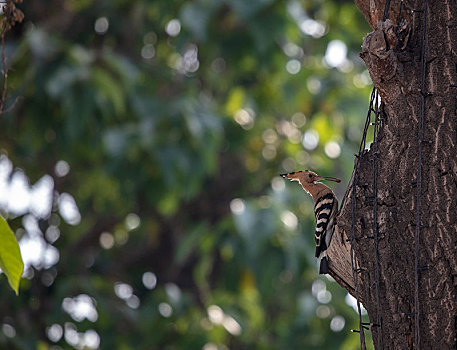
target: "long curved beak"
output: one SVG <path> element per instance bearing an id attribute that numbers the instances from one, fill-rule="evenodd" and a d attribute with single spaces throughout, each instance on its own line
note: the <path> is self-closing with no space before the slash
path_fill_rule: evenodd
<path id="1" fill-rule="evenodd" d="M 333 181 L 339 183 L 341 182 L 341 180 L 337 178 L 334 177 L 320 176 L 319 175 L 318 180 L 326 180 Z"/>

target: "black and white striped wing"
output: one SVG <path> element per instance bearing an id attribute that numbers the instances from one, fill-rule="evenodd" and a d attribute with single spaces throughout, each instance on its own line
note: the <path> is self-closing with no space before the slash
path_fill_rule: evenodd
<path id="1" fill-rule="evenodd" d="M 318 199 L 315 205 L 315 214 L 316 224 L 315 233 L 316 249 L 315 256 L 319 257 L 322 252 L 326 250 L 330 242 L 333 233 L 334 227 L 334 218 L 336 214 L 338 204 L 337 203 L 337 199 L 333 193 L 328 193 Z"/>

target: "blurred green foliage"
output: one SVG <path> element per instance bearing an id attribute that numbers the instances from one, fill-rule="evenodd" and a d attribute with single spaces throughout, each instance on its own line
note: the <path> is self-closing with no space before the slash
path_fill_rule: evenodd
<path id="1" fill-rule="evenodd" d="M 314 256 L 312 200 L 296 183 L 285 183 L 277 174 L 305 168 L 344 179 L 335 189 L 341 199 L 353 166 L 353 154 L 358 146 L 371 83 L 362 61 L 358 57 L 362 37 L 370 29 L 352 2 L 323 0 L 243 0 L 191 1 L 61 0 L 52 2 L 28 1 L 21 5 L 25 18 L 8 40 L 7 51 L 12 69 L 9 76 L 10 105 L 17 96 L 21 97 L 14 110 L 0 119 L 1 148 L 15 166 L 24 170 L 32 184 L 48 173 L 54 181 L 52 215 L 15 214 L 5 206 L 4 211 L 22 241 L 33 234 L 49 249 L 57 248 L 60 258 L 53 263 L 29 260 L 19 297 L 15 297 L 5 282 L 0 286 L 2 325 L 0 344 L 5 349 L 65 349 L 69 348 L 142 349 L 357 349 L 359 338 L 349 330 L 357 327 L 357 314 L 346 302 L 346 291 L 328 278 L 318 275 Z M 78 208 L 68 220 L 64 208 L 73 198 Z"/>

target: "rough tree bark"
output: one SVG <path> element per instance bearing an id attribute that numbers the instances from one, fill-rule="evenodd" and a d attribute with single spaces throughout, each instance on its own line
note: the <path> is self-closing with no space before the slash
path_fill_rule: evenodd
<path id="1" fill-rule="evenodd" d="M 387 21 L 383 21 L 385 5 L 384 0 L 354 0 L 374 30 L 364 38 L 361 56 L 364 60 L 384 104 L 377 144 L 377 225 L 380 239 L 378 245 L 379 267 L 379 304 L 377 303 L 375 283 L 375 256 L 373 240 L 373 190 L 373 150 L 366 151 L 359 159 L 359 181 L 356 189 L 355 248 L 357 263 L 364 269 L 357 275 L 359 293 L 371 321 L 375 323 L 379 312 L 382 327 L 372 327 L 375 349 L 457 349 L 457 97 L 457 0 L 428 0 L 425 12 L 425 0 L 391 0 Z M 351 229 L 352 217 L 351 195 L 353 183 L 351 179 L 346 197 L 337 219 L 338 227 L 329 255 L 331 275 L 353 295 L 354 289 L 346 239 Z M 424 267 L 418 270 L 418 298 L 415 310 L 415 240 L 418 185 L 420 190 L 420 220 L 418 265 Z M 425 43 L 425 77 L 422 91 L 421 55 L 423 46 L 424 15 L 426 20 Z M 423 132 L 424 141 L 419 145 L 419 129 L 422 98 L 424 105 Z M 422 149 L 421 176 L 418 184 L 419 147 Z M 419 337 L 415 337 L 415 311 L 418 315 Z M 383 339 L 378 346 L 378 335 Z"/>

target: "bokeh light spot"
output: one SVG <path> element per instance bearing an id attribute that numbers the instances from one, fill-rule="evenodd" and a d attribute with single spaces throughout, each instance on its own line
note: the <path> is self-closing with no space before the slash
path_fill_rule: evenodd
<path id="1" fill-rule="evenodd" d="M 133 230 L 139 227 L 141 223 L 141 219 L 140 218 L 137 214 L 133 213 L 129 213 L 126 217 L 125 222 L 125 224 L 128 230 Z"/>
<path id="2" fill-rule="evenodd" d="M 330 316 L 331 312 L 330 308 L 328 306 L 324 305 L 321 305 L 317 307 L 316 312 L 316 316 L 320 318 L 326 318 Z"/>
<path id="3" fill-rule="evenodd" d="M 326 29 L 326 26 L 324 22 L 318 21 L 308 18 L 302 21 L 300 25 L 300 29 L 306 34 L 315 37 L 313 38 L 318 38 L 322 37 L 325 33 Z"/>
<path id="4" fill-rule="evenodd" d="M 133 295 L 127 299 L 126 302 L 127 306 L 128 306 L 132 309 L 137 309 L 140 305 L 140 299 L 135 295 Z"/>
<path id="5" fill-rule="evenodd" d="M 324 281 L 317 279 L 319 280 L 315 280 L 312 284 L 312 293 L 315 297 L 321 291 L 326 290 L 326 285 Z"/>
<path id="6" fill-rule="evenodd" d="M 317 293 L 317 297 L 316 295 L 318 301 L 323 304 L 326 304 L 330 302 L 332 298 L 332 295 L 330 291 L 324 290 L 322 290 Z"/>
<path id="7" fill-rule="evenodd" d="M 50 225 L 45 232 L 45 237 L 50 244 L 54 243 L 60 236 L 60 231 L 58 227 L 56 226 Z"/>
<path id="8" fill-rule="evenodd" d="M 345 325 L 345 320 L 342 316 L 338 315 L 332 318 L 330 325 L 331 330 L 335 332 L 339 332 L 342 331 Z"/>
<path id="9" fill-rule="evenodd" d="M 157 279 L 156 275 L 152 272 L 148 272 L 150 271 L 143 273 L 142 280 L 143 284 L 147 289 L 151 290 L 155 288 L 157 284 Z"/>
<path id="10" fill-rule="evenodd" d="M 2 331 L 6 337 L 10 338 L 14 338 L 16 335 L 16 331 L 14 327 L 6 323 L 2 325 Z"/>
<path id="11" fill-rule="evenodd" d="M 282 46 L 284 47 L 282 47 L 285 54 L 290 57 L 295 57 L 300 56 L 303 52 L 303 50 L 297 45 L 293 43 L 289 42 L 287 42 L 287 43 Z"/>
<path id="12" fill-rule="evenodd" d="M 58 324 L 54 324 L 52 325 L 46 329 L 46 333 L 49 340 L 50 340 L 53 342 L 57 342 L 62 338 L 63 334 L 63 327 Z"/>
<path id="13" fill-rule="evenodd" d="M 102 248 L 107 249 L 111 249 L 114 245 L 115 241 L 113 236 L 111 233 L 107 232 L 103 232 L 100 236 L 99 241 Z"/>
<path id="14" fill-rule="evenodd" d="M 244 109 L 240 109 L 235 113 L 234 117 L 235 121 L 245 129 L 248 130 L 252 128 L 254 124 L 254 115 L 252 111 L 253 110 Z"/>
<path id="15" fill-rule="evenodd" d="M 224 313 L 222 309 L 219 306 L 215 305 L 210 305 L 207 310 L 209 320 L 213 323 L 216 324 L 221 324 L 224 318 Z"/>
<path id="16" fill-rule="evenodd" d="M 198 48 L 195 44 L 191 44 L 187 47 L 186 51 L 183 56 L 182 63 L 182 70 L 186 73 L 192 73 L 196 72 L 199 68 L 200 62 L 199 64 L 198 55 Z"/>
<path id="17" fill-rule="evenodd" d="M 277 154 L 276 147 L 272 145 L 267 145 L 263 148 L 262 152 L 262 156 L 263 156 L 265 160 L 273 160 L 276 156 Z"/>
<path id="18" fill-rule="evenodd" d="M 152 59 L 155 55 L 155 49 L 153 44 L 146 44 L 142 47 L 141 52 L 142 59 L 143 58 L 147 60 Z"/>
<path id="19" fill-rule="evenodd" d="M 314 149 L 318 146 L 319 140 L 319 135 L 317 131 L 313 129 L 308 129 L 305 133 L 303 137 L 302 143 L 305 149 L 309 150 L 313 150 Z"/>
<path id="20" fill-rule="evenodd" d="M 318 94 L 321 90 L 321 82 L 318 78 L 314 77 L 310 77 L 307 81 L 306 83 L 308 91 L 312 94 L 314 95 Z"/>
<path id="21" fill-rule="evenodd" d="M 166 27 L 165 31 L 166 29 L 167 34 L 173 37 L 175 37 L 180 34 L 181 28 L 181 22 L 177 19 L 172 19 L 167 23 Z"/>
<path id="22" fill-rule="evenodd" d="M 243 200 L 238 198 L 234 198 L 230 203 L 230 208 L 233 214 L 238 215 L 242 214 L 244 212 L 245 208 L 245 204 Z"/>
<path id="23" fill-rule="evenodd" d="M 159 312 L 162 316 L 167 318 L 171 316 L 173 312 L 173 310 L 170 304 L 163 302 L 159 304 L 158 307 Z"/>
<path id="24" fill-rule="evenodd" d="M 289 60 L 286 65 L 286 69 L 288 73 L 294 75 L 300 72 L 301 68 L 301 62 L 296 59 L 291 59 L 293 60 Z"/>
<path id="25" fill-rule="evenodd" d="M 59 197 L 58 206 L 59 204 L 59 212 L 62 217 L 68 224 L 72 225 L 76 225 L 80 223 L 81 219 L 81 215 L 74 199 L 70 194 L 66 193 L 62 193 Z"/>
<path id="26" fill-rule="evenodd" d="M 100 35 L 102 35 L 106 33 L 108 31 L 109 27 L 109 22 L 107 18 L 108 17 L 100 17 L 95 21 L 94 28 L 96 33 Z"/>
<path id="27" fill-rule="evenodd" d="M 180 302 L 182 294 L 181 290 L 176 284 L 172 283 L 167 283 L 165 286 L 165 290 L 169 299 L 172 304 L 176 304 Z"/>
<path id="28" fill-rule="evenodd" d="M 240 325 L 233 317 L 226 315 L 224 315 L 224 318 L 222 322 L 223 327 L 231 334 L 237 336 L 241 334 L 242 329 Z"/>
<path id="29" fill-rule="evenodd" d="M 333 141 L 329 141 L 325 146 L 324 150 L 325 150 L 326 155 L 330 158 L 334 159 L 339 157 L 341 153 L 341 149 L 340 145 L 337 142 Z"/>
<path id="30" fill-rule="evenodd" d="M 219 350 L 218 346 L 216 344 L 212 343 L 207 343 L 203 346 L 202 350 Z"/>
<path id="31" fill-rule="evenodd" d="M 267 129 L 263 132 L 262 137 L 263 141 L 268 144 L 275 144 L 278 139 L 277 133 L 272 129 Z"/>
<path id="32" fill-rule="evenodd" d="M 279 192 L 284 191 L 285 187 L 285 184 L 283 179 L 279 177 L 276 177 L 272 179 L 271 185 L 273 190 L 277 192 Z"/>
<path id="33" fill-rule="evenodd" d="M 347 51 L 347 47 L 343 41 L 337 40 L 331 40 L 328 44 L 324 58 L 327 64 L 331 67 L 338 67 L 342 65 L 346 61 Z"/>
<path id="34" fill-rule="evenodd" d="M 306 115 L 300 112 L 296 112 L 298 113 L 294 113 L 292 117 L 292 122 L 295 126 L 299 128 L 305 125 L 306 121 Z"/>
<path id="35" fill-rule="evenodd" d="M 354 75 L 353 79 L 353 83 L 355 87 L 359 88 L 363 88 L 367 86 L 372 84 L 371 77 L 369 74 L 368 70 L 366 70 L 360 74 L 358 74 Z"/>
<path id="36" fill-rule="evenodd" d="M 296 228 L 298 224 L 298 220 L 297 216 L 293 213 L 289 211 L 285 211 L 281 213 L 281 220 L 284 224 L 287 227 L 291 229 L 296 229 Z"/>
<path id="37" fill-rule="evenodd" d="M 53 274 L 51 272 L 47 271 L 41 275 L 41 281 L 44 286 L 49 287 L 53 284 L 54 280 L 55 279 Z"/>
<path id="38" fill-rule="evenodd" d="M 58 177 L 62 177 L 66 176 L 69 172 L 70 171 L 70 167 L 69 163 L 64 160 L 61 160 L 57 162 L 55 168 L 55 173 Z"/>
<path id="39" fill-rule="evenodd" d="M 130 298 L 133 294 L 133 289 L 129 284 L 117 282 L 114 287 L 115 294 L 121 299 L 126 300 Z"/>
<path id="40" fill-rule="evenodd" d="M 100 345 L 100 337 L 96 331 L 91 329 L 90 329 L 85 332 L 83 337 L 85 345 L 86 346 L 92 349 L 98 349 Z"/>
<path id="41" fill-rule="evenodd" d="M 98 314 L 96 309 L 94 300 L 89 296 L 85 294 L 81 294 L 73 298 L 69 297 L 64 298 L 62 305 L 63 310 L 69 314 L 74 320 L 80 322 L 86 319 L 92 322 L 96 322 L 98 318 Z"/>
<path id="42" fill-rule="evenodd" d="M 74 324 L 68 322 L 66 323 L 65 324 L 65 328 L 64 337 L 66 342 L 71 345 L 75 347 L 78 345 L 79 341 L 79 335 Z"/>

